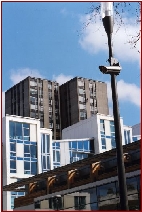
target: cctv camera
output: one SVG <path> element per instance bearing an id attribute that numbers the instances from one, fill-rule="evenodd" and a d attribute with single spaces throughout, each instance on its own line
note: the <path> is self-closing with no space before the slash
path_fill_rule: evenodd
<path id="1" fill-rule="evenodd" d="M 120 73 L 121 67 L 119 66 L 106 66 L 108 67 L 104 66 L 99 66 L 100 71 L 104 74 L 113 74 L 118 75 Z"/>

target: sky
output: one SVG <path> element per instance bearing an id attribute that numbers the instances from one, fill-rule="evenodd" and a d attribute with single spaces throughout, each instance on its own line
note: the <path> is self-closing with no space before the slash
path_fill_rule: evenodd
<path id="1" fill-rule="evenodd" d="M 77 76 L 100 81 L 106 82 L 108 89 L 108 98 L 110 115 L 113 115 L 112 108 L 111 88 L 110 81 L 110 75 L 102 74 L 99 69 L 100 65 L 108 66 L 108 52 L 107 37 L 102 22 L 100 12 L 96 13 L 90 13 L 92 7 L 100 6 L 100 2 L 14 2 L 3 2 L 2 5 L 2 108 L 2 114 L 4 117 L 5 91 L 28 76 L 38 77 L 59 82 L 60 85 Z M 112 38 L 112 45 L 114 57 L 119 61 L 122 68 L 120 75 L 116 77 L 118 94 L 120 115 L 123 119 L 124 124 L 130 126 L 140 123 L 140 52 L 140 40 L 136 44 L 136 49 L 130 43 L 139 31 L 140 27 L 135 14 L 136 2 L 131 2 L 130 12 L 126 7 L 122 17 L 123 22 L 121 25 L 121 20 L 119 16 L 114 13 L 114 28 Z M 118 9 L 120 15 L 122 10 L 121 5 Z"/>

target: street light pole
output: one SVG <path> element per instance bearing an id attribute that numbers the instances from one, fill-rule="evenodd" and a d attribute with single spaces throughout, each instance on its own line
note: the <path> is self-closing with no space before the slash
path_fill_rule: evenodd
<path id="1" fill-rule="evenodd" d="M 113 107 L 113 111 L 115 130 L 115 136 L 116 146 L 118 170 L 118 178 L 119 186 L 120 204 L 121 210 L 129 210 L 128 205 L 127 191 L 126 182 L 125 170 L 123 153 L 122 140 L 121 130 L 120 119 L 118 101 L 117 89 L 116 84 L 116 76 L 117 74 L 112 72 L 111 74 L 110 72 L 111 78 L 111 83 L 112 95 Z M 115 66 L 114 62 L 112 62 L 113 60 L 112 48 L 111 41 L 113 29 L 113 15 L 112 17 L 113 11 L 113 3 L 111 2 L 102 2 L 101 5 L 102 15 L 102 19 L 105 30 L 107 34 L 108 39 L 109 55 L 109 60 L 110 66 Z"/>

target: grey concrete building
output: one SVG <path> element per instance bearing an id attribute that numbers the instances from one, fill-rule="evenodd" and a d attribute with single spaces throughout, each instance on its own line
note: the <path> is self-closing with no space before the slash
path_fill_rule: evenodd
<path id="1" fill-rule="evenodd" d="M 107 84 L 103 82 L 90 79 L 88 79 L 80 77 L 76 77 L 63 84 L 60 87 L 60 98 L 61 118 L 61 123 L 62 129 L 63 129 L 76 123 L 80 121 L 81 120 L 86 119 L 90 117 L 94 114 L 98 113 L 102 114 L 109 115 L 108 101 L 107 96 Z"/>
<path id="2" fill-rule="evenodd" d="M 40 119 L 40 122 L 41 128 L 48 128 L 52 129 L 53 135 L 53 139 L 60 139 L 61 137 L 60 105 L 59 90 L 59 83 L 55 82 L 49 80 L 31 77 L 29 76 L 5 92 L 5 114 L 21 116 L 26 117 L 28 117 Z"/>

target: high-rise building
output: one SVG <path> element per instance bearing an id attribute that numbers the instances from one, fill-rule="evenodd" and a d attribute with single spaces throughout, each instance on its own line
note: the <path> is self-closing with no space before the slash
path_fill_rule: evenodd
<path id="1" fill-rule="evenodd" d="M 59 87 L 59 83 L 55 82 L 49 80 L 31 77 L 27 77 L 27 78 L 18 83 L 8 90 L 6 91 L 5 96 L 5 114 L 21 116 L 26 117 L 28 117 L 40 119 L 40 127 L 43 128 L 47 128 L 52 129 L 52 134 L 53 132 L 52 138 L 55 139 L 60 139 L 61 135 L 60 112 L 60 108 Z"/>
<path id="2" fill-rule="evenodd" d="M 61 125 L 62 129 L 63 129 L 76 123 L 84 119 L 86 119 L 97 113 L 99 113 L 107 115 L 109 114 L 108 104 L 107 93 L 107 84 L 103 82 L 79 77 L 75 77 L 69 81 L 64 84 L 63 83 L 60 87 L 60 91 L 61 119 Z"/>

